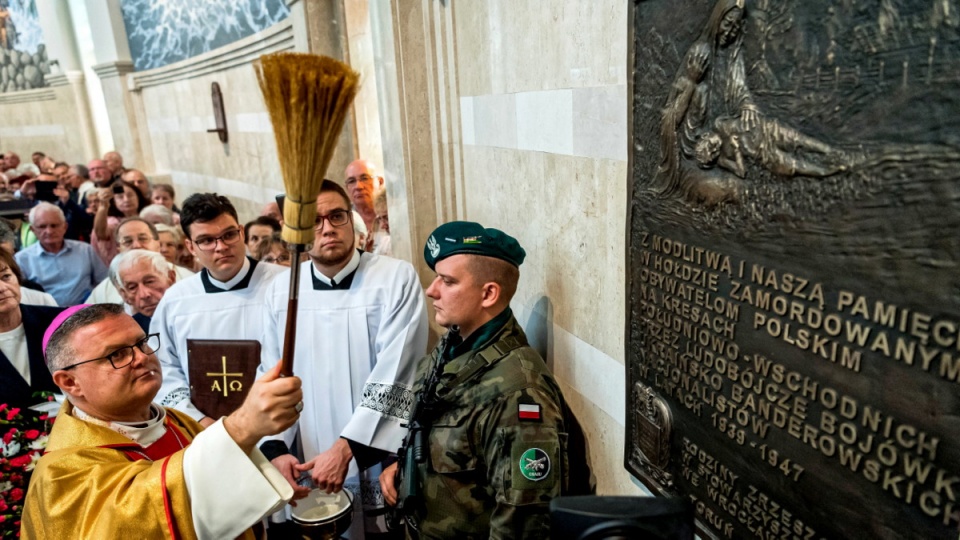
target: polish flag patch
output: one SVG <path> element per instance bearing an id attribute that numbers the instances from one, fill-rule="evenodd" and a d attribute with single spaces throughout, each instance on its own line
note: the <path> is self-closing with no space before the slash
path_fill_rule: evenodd
<path id="1" fill-rule="evenodd" d="M 537 404 L 519 404 L 518 414 L 519 420 L 536 421 L 541 421 L 541 407 Z"/>

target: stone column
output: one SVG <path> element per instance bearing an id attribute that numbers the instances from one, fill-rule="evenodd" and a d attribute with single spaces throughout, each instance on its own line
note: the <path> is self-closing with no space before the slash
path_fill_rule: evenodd
<path id="1" fill-rule="evenodd" d="M 462 195 L 462 162 L 459 137 L 460 129 L 459 103 L 456 85 L 456 60 L 452 53 L 452 6 L 429 0 L 392 1 L 388 2 L 371 2 L 369 6 L 378 90 L 381 127 L 391 229 L 391 245 L 394 256 L 411 261 L 420 273 L 422 283 L 428 284 L 434 275 L 423 261 L 421 251 L 426 238 L 439 223 L 466 218 Z"/>
<path id="2" fill-rule="evenodd" d="M 372 161 L 383 168 L 383 152 L 377 91 L 377 81 L 372 38 L 371 33 L 370 4 L 369 0 L 343 0 L 347 41 L 347 58 L 350 65 L 361 74 L 361 88 L 355 100 L 353 120 L 357 143 L 359 157 Z"/>
<path id="3" fill-rule="evenodd" d="M 73 28 L 73 21 L 68 4 L 59 0 L 37 0 L 36 5 L 44 38 L 47 58 L 52 65 L 44 80 L 56 91 L 57 99 L 63 107 L 59 120 L 68 124 L 75 120 L 82 156 L 71 156 L 83 161 L 92 156 L 97 155 L 98 147 L 82 66 Z M 61 154 L 60 158 L 67 158 Z"/>
<path id="4" fill-rule="evenodd" d="M 345 52 L 347 48 L 342 0 L 286 0 L 290 11 L 290 18 L 294 32 L 295 49 L 299 52 L 306 52 L 328 56 L 344 62 L 348 62 Z M 353 111 L 351 117 L 345 123 L 342 134 L 327 171 L 325 177 L 342 183 L 344 169 L 357 155 L 357 144 L 354 126 Z"/>
<path id="5" fill-rule="evenodd" d="M 134 68 L 121 10 L 120 0 L 85 0 L 97 63 L 91 67 L 100 79 L 115 150 L 123 155 L 125 165 L 133 167 L 144 167 L 143 153 L 136 113 L 135 100 L 128 88 L 126 75 L 132 72 Z"/>

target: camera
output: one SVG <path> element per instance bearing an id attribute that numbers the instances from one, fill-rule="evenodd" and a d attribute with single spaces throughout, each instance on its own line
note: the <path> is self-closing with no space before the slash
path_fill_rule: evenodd
<path id="1" fill-rule="evenodd" d="M 122 184 L 116 183 L 112 186 L 112 190 L 114 194 L 123 194 L 124 192 L 124 187 Z"/>

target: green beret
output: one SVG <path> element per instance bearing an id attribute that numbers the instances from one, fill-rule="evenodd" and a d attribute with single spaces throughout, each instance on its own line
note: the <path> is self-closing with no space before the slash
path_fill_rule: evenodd
<path id="1" fill-rule="evenodd" d="M 518 267 L 522 264 L 526 254 L 524 250 L 514 238 L 497 229 L 485 228 L 478 223 L 461 221 L 454 221 L 439 226 L 429 237 L 424 248 L 424 258 L 429 267 L 433 270 L 438 261 L 455 254 L 472 254 L 492 257 L 506 261 Z"/>

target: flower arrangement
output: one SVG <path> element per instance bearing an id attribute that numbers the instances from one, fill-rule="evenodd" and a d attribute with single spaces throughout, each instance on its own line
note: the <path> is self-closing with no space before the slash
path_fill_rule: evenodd
<path id="1" fill-rule="evenodd" d="M 34 415 L 22 414 L 20 408 L 11 407 L 7 404 L 0 404 L 0 538 L 18 538 L 20 534 L 20 522 L 26 491 L 32 472 L 46 447 L 53 419 L 46 414 Z M 34 394 L 36 397 L 50 401 L 54 399 L 50 392 Z"/>

